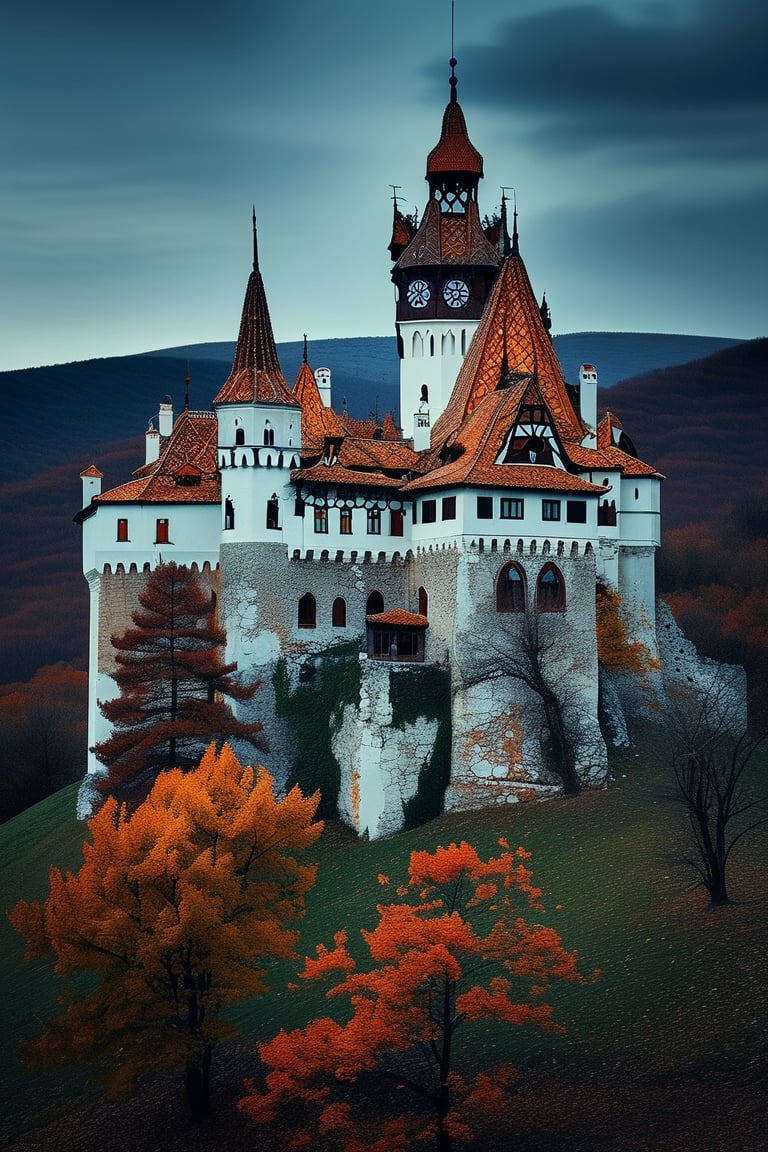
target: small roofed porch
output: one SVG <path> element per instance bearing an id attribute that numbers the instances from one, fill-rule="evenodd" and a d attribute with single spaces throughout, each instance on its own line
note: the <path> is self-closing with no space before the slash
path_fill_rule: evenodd
<path id="1" fill-rule="evenodd" d="M 424 662 L 425 644 L 425 632 L 430 623 L 426 616 L 399 608 L 389 611 L 366 616 L 367 655 L 369 659 L 404 662 Z"/>

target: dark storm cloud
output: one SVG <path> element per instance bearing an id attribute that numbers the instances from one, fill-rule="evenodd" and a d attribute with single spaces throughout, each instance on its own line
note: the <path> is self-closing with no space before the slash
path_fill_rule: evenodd
<path id="1" fill-rule="evenodd" d="M 768 6 L 760 0 L 701 0 L 689 7 L 649 6 L 630 13 L 597 4 L 564 6 L 504 22 L 492 45 L 471 47 L 462 52 L 461 68 L 468 78 L 474 95 L 511 113 L 538 114 L 540 126 L 536 139 L 541 148 L 647 142 L 662 150 L 666 142 L 680 140 L 718 141 L 718 147 L 754 154 L 755 140 L 765 140 L 764 121 L 768 107 L 768 69 L 765 62 L 768 39 Z"/>

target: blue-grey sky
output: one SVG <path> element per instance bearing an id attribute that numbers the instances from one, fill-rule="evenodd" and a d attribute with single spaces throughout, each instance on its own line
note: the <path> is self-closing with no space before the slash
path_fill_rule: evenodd
<path id="1" fill-rule="evenodd" d="M 392 334 L 393 306 L 387 248 L 391 219 L 390 183 L 401 185 L 405 209 L 423 208 L 425 157 L 436 142 L 448 93 L 451 0 L 221 0 L 204 6 L 180 0 L 137 0 L 113 6 L 92 0 L 7 0 L 0 44 L 0 370 L 235 337 L 251 258 L 250 207 L 256 203 L 260 259 L 277 340 Z M 459 96 L 473 142 L 486 158 L 480 212 L 496 208 L 502 185 L 516 189 L 522 250 L 537 295 L 547 291 L 556 333 L 601 330 L 677 332 L 747 338 L 766 335 L 768 219 L 768 4 L 757 0 L 455 0 L 455 35 Z"/>

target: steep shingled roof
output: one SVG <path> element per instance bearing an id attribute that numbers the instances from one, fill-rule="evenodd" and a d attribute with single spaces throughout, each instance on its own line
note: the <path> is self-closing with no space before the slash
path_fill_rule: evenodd
<path id="1" fill-rule="evenodd" d="M 218 422 L 213 412 L 191 412 L 186 410 L 181 413 L 163 447 L 157 460 L 136 470 L 133 480 L 94 497 L 94 503 L 219 503 L 221 496 L 217 457 Z"/>
<path id="2" fill-rule="evenodd" d="M 567 392 L 560 364 L 542 320 L 523 261 L 516 249 L 505 260 L 459 373 L 453 392 L 446 408 L 433 425 L 431 441 L 433 446 L 439 446 L 455 433 L 484 397 L 524 377 L 536 380 L 562 441 L 580 443 L 585 431 Z"/>
<path id="3" fill-rule="evenodd" d="M 483 177 L 483 157 L 470 141 L 462 108 L 456 99 L 454 89 L 444 112 L 440 138 L 437 144 L 428 155 L 426 173 L 427 178 L 442 173 L 464 172 Z"/>
<path id="4" fill-rule="evenodd" d="M 231 373 L 214 400 L 214 404 L 255 402 L 295 406 L 296 402 L 280 368 L 262 276 L 259 270 L 255 217 L 254 212 L 253 223 L 253 243 L 254 247 L 253 268 L 247 284 L 238 337 Z"/>
<path id="5" fill-rule="evenodd" d="M 305 359 L 299 370 L 292 392 L 293 400 L 301 406 L 302 447 L 305 452 L 321 448 L 327 436 L 344 436 L 345 431 L 341 421 L 332 408 L 325 406 L 320 395 L 315 376 Z"/>

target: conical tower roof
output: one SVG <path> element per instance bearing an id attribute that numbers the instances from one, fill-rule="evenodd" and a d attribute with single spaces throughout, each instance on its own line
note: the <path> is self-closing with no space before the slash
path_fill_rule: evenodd
<path id="1" fill-rule="evenodd" d="M 346 434 L 343 425 L 333 409 L 324 405 L 318 387 L 316 379 L 307 361 L 306 345 L 304 358 L 292 390 L 293 401 L 301 406 L 302 445 L 305 450 L 323 446 L 326 437 L 337 437 L 341 440 Z"/>
<path id="2" fill-rule="evenodd" d="M 254 212 L 253 227 L 254 259 L 246 290 L 239 332 L 232 369 L 229 376 L 214 400 L 214 404 L 233 403 L 262 403 L 294 406 L 296 402 L 284 377 L 279 363 L 263 281 L 259 268 L 255 218 Z"/>

